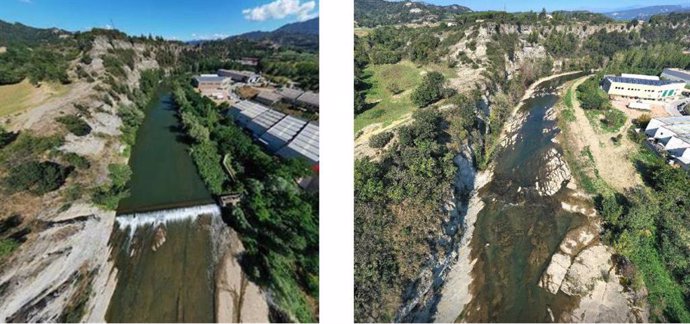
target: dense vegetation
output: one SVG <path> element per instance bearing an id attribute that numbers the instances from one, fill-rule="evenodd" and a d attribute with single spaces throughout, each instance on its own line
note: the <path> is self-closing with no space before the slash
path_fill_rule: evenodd
<path id="1" fill-rule="evenodd" d="M 27 191 L 37 195 L 41 195 L 57 189 L 63 185 L 67 177 L 71 171 L 70 167 L 65 167 L 59 164 L 52 162 L 46 162 L 30 161 L 17 165 L 11 168 L 8 172 L 8 176 L 3 181 L 4 186 L 10 194 L 22 191 Z"/>
<path id="2" fill-rule="evenodd" d="M 529 84 L 543 76 L 552 74 L 554 66 L 562 71 L 602 69 L 601 74 L 566 96 L 571 121 L 575 95 L 580 99 L 590 120 L 605 132 L 618 131 L 626 119 L 620 111 L 612 109 L 607 97 L 598 87 L 602 74 L 623 73 L 659 74 L 664 67 L 688 68 L 690 57 L 681 52 L 689 45 L 686 37 L 690 32 L 689 16 L 671 15 L 653 19 L 647 24 L 628 23 L 611 28 L 611 20 L 602 15 L 583 12 L 522 13 L 471 12 L 446 15 L 443 22 L 434 26 L 387 25 L 357 30 L 355 38 L 355 124 L 363 116 L 399 108 L 391 104 L 382 93 L 402 94 L 390 97 L 405 105 L 404 91 L 423 87 L 421 81 L 403 86 L 381 81 L 378 71 L 399 70 L 412 64 L 419 70 L 442 66 L 463 71 L 480 70 L 487 83 L 479 85 L 481 93 L 464 88 L 455 89 L 464 94 L 451 95 L 439 105 L 445 109 L 436 128 L 438 137 L 418 137 L 406 127 L 398 127 L 395 143 L 387 145 L 379 161 L 362 158 L 355 163 L 355 316 L 357 321 L 391 321 L 401 305 L 406 302 L 427 256 L 441 254 L 429 238 L 442 228 L 438 221 L 443 216 L 440 207 L 448 199 L 442 192 L 453 187 L 442 170 L 453 170 L 452 161 L 439 158 L 434 149 L 440 146 L 451 156 L 461 150 L 474 158 L 475 166 L 481 169 L 490 164 L 500 131 Z M 634 232 L 651 244 L 636 244 L 643 241 L 625 241 L 635 248 L 624 254 L 640 269 L 640 279 L 649 289 L 656 320 L 685 320 L 683 299 L 687 300 L 687 256 L 679 252 L 689 242 L 681 240 L 681 234 L 668 235 L 669 228 L 655 224 L 655 230 Z M 414 108 L 414 126 L 420 119 L 429 120 L 420 113 L 435 110 L 433 99 L 405 103 L 410 107 L 432 104 L 426 108 Z M 675 233 L 687 233 L 687 216 L 674 216 Z M 545 48 L 546 58 L 525 56 L 525 46 Z M 421 177 L 436 184 L 435 191 L 425 191 L 423 184 L 410 188 Z M 394 24 L 398 21 L 373 21 L 362 14 L 360 25 Z M 380 146 L 389 135 L 381 135 L 374 145 Z M 428 167 L 436 167 L 437 174 L 423 174 Z M 489 109 L 479 109 L 483 95 Z M 438 98 L 435 91 L 423 91 L 431 98 Z M 486 56 L 478 55 L 480 46 L 485 46 Z M 432 153 L 420 154 L 414 151 L 423 148 Z M 372 16 L 386 17 L 383 9 Z M 451 79 L 453 73 L 441 73 Z"/>
<path id="3" fill-rule="evenodd" d="M 466 7 L 458 5 L 440 6 L 419 2 L 415 2 L 411 5 L 406 5 L 406 1 L 397 2 L 380 0 L 355 0 L 355 21 L 361 26 L 373 27 L 379 25 L 397 24 L 408 23 L 415 21 L 426 20 L 434 21 L 452 16 L 459 13 L 470 11 L 470 9 Z M 417 8 L 419 12 L 410 11 Z"/>
<path id="4" fill-rule="evenodd" d="M 629 283 L 638 289 L 643 283 L 649 293 L 648 299 L 651 310 L 651 319 L 655 321 L 690 322 L 690 252 L 687 247 L 690 243 L 687 234 L 690 230 L 688 223 L 690 198 L 687 193 L 690 188 L 690 180 L 684 170 L 672 168 L 663 159 L 655 155 L 641 144 L 640 151 L 636 160 L 637 166 L 649 188 L 636 188 L 625 192 L 599 196 L 598 202 L 599 210 L 605 222 L 605 238 L 619 252 L 631 260 L 638 272 L 636 281 Z"/>
<path id="5" fill-rule="evenodd" d="M 244 196 L 239 206 L 222 211 L 234 229 L 240 233 L 246 251 L 242 258 L 242 264 L 246 272 L 260 284 L 270 287 L 276 303 L 283 311 L 301 322 L 315 321 L 317 314 L 310 301 L 318 300 L 318 193 L 309 193 L 301 190 L 294 180 L 310 173 L 309 167 L 301 160 L 295 159 L 283 160 L 268 154 L 228 118 L 220 113 L 224 106 L 218 107 L 212 100 L 201 96 L 190 87 L 177 85 L 174 91 L 174 97 L 179 107 L 180 117 L 191 142 L 191 155 L 202 177 L 211 191 L 216 194 L 238 193 Z M 235 172 L 233 181 L 223 168 L 221 162 L 226 153 L 229 158 L 229 165 Z"/>

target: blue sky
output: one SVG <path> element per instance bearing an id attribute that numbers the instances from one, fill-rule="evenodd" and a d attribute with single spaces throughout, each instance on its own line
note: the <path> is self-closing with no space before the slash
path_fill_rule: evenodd
<path id="1" fill-rule="evenodd" d="M 286 24 L 318 16 L 318 0 L 0 0 L 0 19 L 11 22 L 17 22 L 36 27 L 56 27 L 72 31 L 88 30 L 94 27 L 108 28 L 112 26 L 131 35 L 150 34 L 162 36 L 166 38 L 183 40 L 217 38 L 258 30 L 272 30 Z"/>
<path id="2" fill-rule="evenodd" d="M 444 5 L 457 4 L 466 6 L 476 11 L 489 10 L 503 10 L 505 5 L 506 11 L 527 11 L 531 10 L 538 11 L 545 7 L 548 11 L 557 10 L 586 10 L 599 11 L 624 8 L 660 5 L 665 5 L 682 4 L 690 6 L 690 1 L 680 1 L 668 0 L 664 1 L 654 0 L 554 0 L 494 0 L 490 1 L 486 0 L 425 0 L 429 3 Z"/>

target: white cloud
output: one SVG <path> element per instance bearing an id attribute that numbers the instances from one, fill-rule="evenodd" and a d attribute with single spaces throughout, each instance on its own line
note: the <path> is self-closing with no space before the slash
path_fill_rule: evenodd
<path id="1" fill-rule="evenodd" d="M 103 27 L 108 30 L 112 30 L 114 28 L 109 24 L 107 24 Z"/>
<path id="2" fill-rule="evenodd" d="M 317 14 L 314 10 L 316 6 L 316 2 L 312 0 L 310 1 L 302 2 L 302 0 L 275 0 L 273 2 L 252 8 L 243 10 L 242 12 L 245 18 L 252 21 L 264 21 L 270 19 L 282 19 L 289 16 L 295 16 L 300 21 L 308 20 L 315 17 Z"/>
<path id="3" fill-rule="evenodd" d="M 29 4 L 32 3 L 32 0 L 19 0 L 20 2 Z"/>

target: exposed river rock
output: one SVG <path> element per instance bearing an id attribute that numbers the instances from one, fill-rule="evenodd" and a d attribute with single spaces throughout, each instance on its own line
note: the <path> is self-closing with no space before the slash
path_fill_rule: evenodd
<path id="1" fill-rule="evenodd" d="M 543 171 L 538 177 L 535 186 L 538 193 L 543 196 L 551 196 L 560 190 L 565 182 L 571 180 L 571 173 L 566 163 L 562 160 L 562 156 L 555 148 L 551 148 L 545 155 L 544 158 L 547 162 L 544 164 Z"/>
<path id="2" fill-rule="evenodd" d="M 599 220 L 590 197 L 578 190 L 558 143 L 555 105 L 559 99 L 553 92 L 569 77 L 540 84 L 535 95 L 524 102 L 505 127 L 489 182 L 484 189 L 473 191 L 464 207 L 472 211 L 467 212 L 455 263 L 438 279 L 435 298 L 430 298 L 431 319 L 437 322 L 467 321 L 472 322 L 515 321 L 519 322 L 570 321 L 646 321 L 640 297 L 621 284 L 623 277 L 615 266 L 613 250 L 601 243 Z M 421 320 L 430 318 L 408 316 L 407 320 Z"/>

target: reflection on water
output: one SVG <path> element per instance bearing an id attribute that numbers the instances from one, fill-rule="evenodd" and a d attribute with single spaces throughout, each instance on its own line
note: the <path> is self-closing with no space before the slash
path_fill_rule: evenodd
<path id="1" fill-rule="evenodd" d="M 551 141 L 557 133 L 555 121 L 545 117 L 547 112 L 558 100 L 558 96 L 549 92 L 555 87 L 579 75 L 572 75 L 542 84 L 536 97 L 526 100 L 519 113 L 527 114 L 522 126 L 518 128 L 515 143 L 504 148 L 497 156 L 494 178 L 480 194 L 486 206 L 477 217 L 472 244 L 472 258 L 478 258 L 473 270 L 472 299 L 458 319 L 471 322 L 543 322 L 558 318 L 561 312 L 571 309 L 576 300 L 562 293 L 554 295 L 538 286 L 539 279 L 549 263 L 551 257 L 568 231 L 581 225 L 585 220 L 584 215 L 565 212 L 561 207 L 562 192 L 552 196 L 542 196 L 536 188 L 537 179 L 545 176 L 546 153 L 559 147 Z"/>

